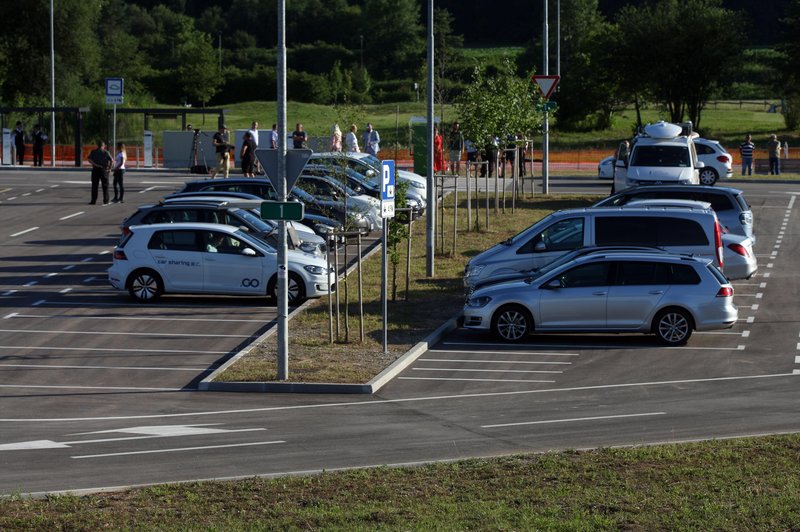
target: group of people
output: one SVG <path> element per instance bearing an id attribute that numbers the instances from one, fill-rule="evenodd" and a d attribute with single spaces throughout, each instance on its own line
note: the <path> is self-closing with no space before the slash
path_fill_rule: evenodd
<path id="1" fill-rule="evenodd" d="M 776 134 L 772 134 L 766 146 L 769 162 L 769 175 L 780 175 L 780 161 L 782 146 Z M 754 154 L 756 147 L 752 140 L 752 134 L 747 134 L 744 142 L 739 145 L 739 151 L 742 162 L 742 175 L 752 175 L 753 167 Z"/>
<path id="2" fill-rule="evenodd" d="M 39 124 L 35 124 L 30 134 L 30 140 L 32 145 L 33 159 L 33 166 L 43 166 L 44 154 L 44 147 L 49 138 Z M 27 137 L 21 121 L 17 121 L 14 129 L 11 133 L 11 144 L 14 150 L 17 164 L 21 166 L 24 165 Z M 14 160 L 14 154 L 11 159 Z"/>
<path id="3" fill-rule="evenodd" d="M 360 152 L 362 151 L 359 145 L 357 133 L 358 129 L 356 124 L 351 124 L 349 131 L 343 140 L 342 132 L 338 124 L 334 124 L 332 128 L 330 143 L 330 151 L 337 152 L 342 152 L 343 150 L 347 152 Z M 381 138 L 378 132 L 371 123 L 367 123 L 366 129 L 362 135 L 361 139 L 364 152 L 375 156 L 379 155 Z"/>
<path id="4" fill-rule="evenodd" d="M 99 189 L 102 189 L 103 199 L 103 204 L 109 204 L 109 174 L 113 174 L 113 186 L 114 196 L 111 202 L 116 203 L 124 203 L 124 176 L 126 169 L 127 156 L 126 145 L 122 142 L 118 142 L 116 146 L 116 154 L 112 157 L 108 150 L 105 142 L 101 140 L 97 144 L 97 148 L 91 151 L 88 157 L 91 168 L 91 198 L 89 204 L 93 205 L 97 203 Z"/>

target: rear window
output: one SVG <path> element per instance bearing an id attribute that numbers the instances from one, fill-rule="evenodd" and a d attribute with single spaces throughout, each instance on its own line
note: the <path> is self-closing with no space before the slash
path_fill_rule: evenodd
<path id="1" fill-rule="evenodd" d="M 200 247 L 197 242 L 196 233 L 194 230 L 166 230 L 162 231 L 157 231 L 152 235 L 148 245 L 148 249 L 155 249 L 181 251 L 200 251 Z"/>
<path id="2" fill-rule="evenodd" d="M 685 246 L 708 245 L 709 241 L 701 225 L 696 221 L 687 219 L 670 217 L 601 217 L 597 216 L 595 221 L 596 227 L 596 242 L 597 246 L 617 245 L 655 246 L 659 247 L 670 246 Z"/>
<path id="3" fill-rule="evenodd" d="M 677 285 L 700 284 L 700 277 L 692 266 L 685 264 L 681 264 L 658 262 L 633 261 L 618 263 L 617 284 L 625 286 L 660 285 Z"/>
<path id="4" fill-rule="evenodd" d="M 720 284 L 729 284 L 729 280 L 725 276 L 718 268 L 714 263 L 708 263 L 707 268 L 714 276 Z"/>
<path id="5" fill-rule="evenodd" d="M 747 211 L 751 209 L 749 205 L 746 201 L 743 194 L 739 193 L 734 195 L 735 200 L 743 211 Z"/>
<path id="6" fill-rule="evenodd" d="M 684 146 L 666 146 L 652 145 L 650 146 L 637 146 L 634 151 L 630 165 L 635 166 L 658 167 L 690 167 L 690 155 L 688 147 Z"/>

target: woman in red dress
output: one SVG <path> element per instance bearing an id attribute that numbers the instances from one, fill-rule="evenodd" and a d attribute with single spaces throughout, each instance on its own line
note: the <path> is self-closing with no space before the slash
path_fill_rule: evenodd
<path id="1" fill-rule="evenodd" d="M 440 173 L 444 171 L 443 143 L 443 138 L 439 132 L 438 127 L 435 127 L 434 132 L 434 173 Z"/>

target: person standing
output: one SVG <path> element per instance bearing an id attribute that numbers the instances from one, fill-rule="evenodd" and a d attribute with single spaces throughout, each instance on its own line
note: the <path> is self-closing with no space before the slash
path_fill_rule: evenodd
<path id="1" fill-rule="evenodd" d="M 330 149 L 333 152 L 342 152 L 342 132 L 337 122 L 332 126 L 331 144 Z"/>
<path id="2" fill-rule="evenodd" d="M 118 142 L 116 146 L 116 152 L 113 169 L 113 186 L 114 196 L 111 201 L 114 203 L 124 203 L 124 176 L 126 168 L 127 157 L 126 146 L 123 142 Z"/>
<path id="3" fill-rule="evenodd" d="M 109 204 L 109 187 L 108 176 L 113 164 L 113 160 L 106 148 L 106 143 L 102 140 L 97 142 L 97 148 L 91 151 L 87 159 L 92 166 L 91 177 L 91 199 L 89 204 L 93 205 L 96 204 L 98 193 L 98 187 L 102 185 L 103 199 L 103 204 Z"/>
<path id="4" fill-rule="evenodd" d="M 362 142 L 365 152 L 377 157 L 380 150 L 380 136 L 371 123 L 367 123 L 365 132 L 362 137 Z"/>
<path id="5" fill-rule="evenodd" d="M 40 124 L 35 124 L 32 134 L 33 162 L 33 166 L 43 166 L 44 146 L 48 138 L 46 134 L 42 130 Z"/>
<path id="6" fill-rule="evenodd" d="M 460 165 L 461 159 L 464 149 L 464 139 L 463 134 L 460 129 L 460 124 L 456 121 L 451 128 L 448 140 L 449 162 L 449 172 L 456 175 L 460 175 Z"/>
<path id="7" fill-rule="evenodd" d="M 292 135 L 293 147 L 295 149 L 301 149 L 306 148 L 308 135 L 304 130 L 302 123 L 297 123 L 296 128 Z"/>
<path id="8" fill-rule="evenodd" d="M 259 125 L 257 121 L 252 121 L 251 128 L 247 131 L 251 136 L 256 148 L 258 147 L 259 143 L 259 132 L 258 127 Z"/>
<path id="9" fill-rule="evenodd" d="M 278 137 L 277 124 L 273 124 L 271 129 L 270 136 L 270 148 L 273 149 L 277 149 L 278 147 Z"/>
<path id="10" fill-rule="evenodd" d="M 440 173 L 445 170 L 443 148 L 443 138 L 439 131 L 438 127 L 434 127 L 434 173 Z"/>
<path id="11" fill-rule="evenodd" d="M 212 136 L 212 142 L 215 147 L 215 150 L 217 158 L 217 167 L 212 171 L 211 178 L 214 178 L 221 170 L 225 178 L 229 178 L 229 159 L 230 161 L 229 145 L 226 133 L 228 131 L 226 126 L 222 124 L 217 132 Z"/>
<path id="12" fill-rule="evenodd" d="M 357 136 L 357 127 L 355 124 L 351 124 L 349 133 L 346 136 L 345 143 L 347 152 L 360 152 L 359 148 Z"/>
<path id="13" fill-rule="evenodd" d="M 256 155 L 255 157 L 256 144 L 249 130 L 244 134 L 243 143 L 240 152 L 240 157 L 242 172 L 245 177 L 255 177 Z"/>
<path id="14" fill-rule="evenodd" d="M 16 152 L 17 160 L 19 165 L 24 165 L 25 145 L 25 133 L 21 121 L 17 121 L 15 129 L 13 131 L 13 139 L 14 145 Z"/>
<path id="15" fill-rule="evenodd" d="M 778 139 L 776 134 L 772 134 L 770 140 L 767 144 L 767 148 L 769 157 L 769 173 L 773 175 L 780 175 L 780 163 L 781 143 Z"/>
<path id="16" fill-rule="evenodd" d="M 752 136 L 748 133 L 745 138 L 745 141 L 739 145 L 739 152 L 741 157 L 742 171 L 742 175 L 752 175 L 752 169 L 755 146 L 752 140 Z"/>

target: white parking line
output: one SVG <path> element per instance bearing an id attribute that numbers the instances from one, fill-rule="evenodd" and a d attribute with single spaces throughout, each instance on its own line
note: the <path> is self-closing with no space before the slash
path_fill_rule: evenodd
<path id="1" fill-rule="evenodd" d="M 254 335 L 238 335 L 212 334 L 184 333 L 165 333 L 143 332 L 116 332 L 94 331 L 75 331 L 53 330 L 39 330 L 17 329 L 0 329 L 0 332 L 17 333 L 60 334 L 93 335 L 108 335 L 131 336 L 147 336 L 170 337 L 180 336 L 181 337 L 208 337 L 231 338 L 250 338 Z"/>
<path id="2" fill-rule="evenodd" d="M 146 370 L 163 371 L 189 371 L 193 372 L 212 371 L 215 367 L 195 368 L 152 367 L 112 366 L 85 366 L 63 365 L 33 364 L 6 364 L 0 363 L 0 367 L 19 367 L 41 369 L 90 369 L 94 370 L 99 369 L 109 370 L 140 371 Z"/>
<path id="3" fill-rule="evenodd" d="M 470 352 L 478 354 L 497 354 L 520 355 L 560 356 L 581 356 L 577 353 L 545 352 L 539 351 L 520 351 L 516 350 L 500 351 L 470 350 Z M 505 345 L 503 344 L 477 344 L 454 342 L 443 342 L 443 345 Z M 445 350 L 431 349 L 427 352 L 438 353 L 457 353 L 461 351 Z"/>
<path id="4" fill-rule="evenodd" d="M 458 359 L 442 359 L 420 358 L 417 362 L 447 362 L 470 363 L 504 364 L 527 364 L 550 365 L 572 365 L 572 362 L 546 361 L 531 361 L 509 360 L 480 360 Z"/>
<path id="5" fill-rule="evenodd" d="M 85 211 L 82 211 L 75 213 L 59 218 L 60 221 L 62 221 L 75 217 L 85 214 Z"/>
<path id="6" fill-rule="evenodd" d="M 10 237 L 15 237 L 34 231 L 39 229 L 39 227 L 33 227 L 10 235 Z"/>
<path id="7" fill-rule="evenodd" d="M 171 317 L 123 316 L 61 316 L 11 313 L 3 318 L 6 319 L 11 317 L 16 318 L 55 319 L 79 319 L 84 320 L 88 319 L 103 320 L 116 320 L 147 321 L 171 321 L 208 322 L 262 323 L 265 320 L 251 319 L 225 319 L 203 318 L 175 318 Z"/>
<path id="8" fill-rule="evenodd" d="M 549 380 L 530 380 L 518 379 L 520 380 L 512 379 L 478 379 L 456 378 L 436 378 L 414 377 L 398 377 L 399 380 L 412 380 L 435 381 L 449 381 L 472 382 L 494 382 L 517 383 L 554 383 L 557 381 Z"/>
<path id="9" fill-rule="evenodd" d="M 458 372 L 502 373 L 525 373 L 548 374 L 560 374 L 564 371 L 548 370 L 533 370 L 487 369 L 473 369 L 451 368 L 427 368 L 413 367 L 411 371 L 435 371 Z"/>
<path id="10" fill-rule="evenodd" d="M 49 274 L 45 275 L 45 278 L 51 278 L 60 274 L 56 273 L 47 273 Z"/>
<path id="11" fill-rule="evenodd" d="M 41 188 L 34 191 L 37 193 L 41 192 L 45 190 L 44 188 Z"/>
<path id="12" fill-rule="evenodd" d="M 286 443 L 286 441 L 271 441 L 269 442 L 256 442 L 236 444 L 231 444 L 211 446 L 193 447 L 167 449 L 163 449 L 143 451 L 135 451 L 114 453 L 87 455 L 80 455 L 72 456 L 73 459 L 98 458 L 121 456 L 174 452 L 194 451 L 203 450 L 240 447 L 279 444 Z"/>
<path id="13" fill-rule="evenodd" d="M 69 288 L 65 288 L 59 291 L 59 293 L 65 294 L 73 290 L 72 289 L 72 288 L 67 287 Z"/>
<path id="14" fill-rule="evenodd" d="M 543 424 L 572 422 L 589 421 L 615 419 L 651 416 L 666 415 L 666 412 L 650 412 L 652 413 L 628 414 L 575 418 L 526 422 L 508 423 L 504 424 L 482 425 L 481 428 L 493 428 L 517 426 Z"/>
<path id="15" fill-rule="evenodd" d="M 140 191 L 138 192 L 141 194 L 151 191 L 157 188 L 157 186 L 154 186 L 147 188 Z"/>
<path id="16" fill-rule="evenodd" d="M 38 284 L 38 281 L 31 281 L 29 282 L 24 284 L 23 286 L 28 287 L 33 286 Z"/>
<path id="17" fill-rule="evenodd" d="M 227 354 L 229 351 L 205 351 L 193 349 L 179 350 L 181 349 L 151 349 L 129 348 L 115 348 L 111 347 L 105 348 L 73 347 L 43 346 L 8 346 L 0 345 L 0 349 L 43 351 L 51 350 L 54 351 L 71 351 L 94 352 L 108 352 L 113 353 L 117 352 L 128 353 L 153 353 L 176 354 L 207 354 L 216 355 Z"/>
<path id="18" fill-rule="evenodd" d="M 18 385 L 0 384 L 0 388 L 13 389 L 52 389 L 75 390 L 96 390 L 119 391 L 149 391 L 172 392 L 178 392 L 184 390 L 184 388 L 158 388 L 136 387 L 102 387 L 58 385 Z"/>

